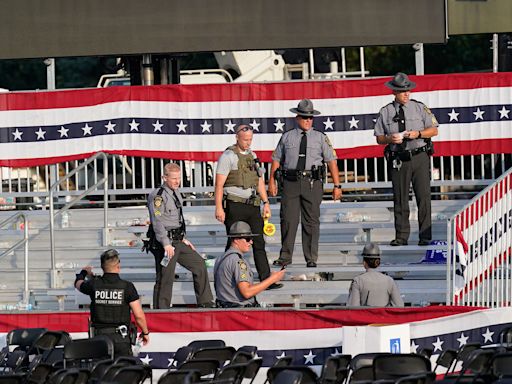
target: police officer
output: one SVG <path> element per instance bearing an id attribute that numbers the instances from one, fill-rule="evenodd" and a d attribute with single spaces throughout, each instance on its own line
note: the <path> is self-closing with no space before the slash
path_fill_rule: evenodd
<path id="1" fill-rule="evenodd" d="M 378 144 L 386 145 L 385 154 L 387 160 L 393 188 L 395 232 L 395 237 L 389 245 L 396 246 L 407 245 L 410 233 L 409 212 L 409 190 L 412 180 L 412 185 L 418 208 L 419 234 L 419 245 L 428 245 L 432 237 L 431 228 L 430 156 L 433 152 L 432 144 L 430 139 L 438 134 L 438 123 L 435 117 L 427 106 L 420 102 L 410 98 L 410 91 L 417 86 L 405 73 L 398 73 L 389 81 L 384 84 L 392 90 L 395 99 L 380 110 L 374 129 L 374 133 Z"/>
<path id="2" fill-rule="evenodd" d="M 140 337 L 145 346 L 149 341 L 149 332 L 145 316 L 136 289 L 132 283 L 120 278 L 120 264 L 119 253 L 113 248 L 102 253 L 101 260 L 102 276 L 93 276 L 91 266 L 87 266 L 76 275 L 75 288 L 91 297 L 91 325 L 95 335 L 107 335 L 114 343 L 114 356 L 132 356 L 129 331 L 130 327 L 130 309 L 133 313 L 135 321 L 141 332 Z"/>
<path id="3" fill-rule="evenodd" d="M 366 272 L 354 278 L 350 288 L 347 306 L 362 306 L 385 307 L 391 306 L 400 307 L 404 306 L 398 287 L 392 278 L 376 270 L 380 264 L 380 249 L 376 243 L 370 243 L 365 245 L 362 252 L 363 260 L 363 265 L 366 270 Z"/>
<path id="4" fill-rule="evenodd" d="M 153 296 L 153 308 L 168 309 L 171 303 L 172 287 L 174 281 L 176 262 L 192 272 L 196 299 L 199 307 L 213 307 L 213 296 L 209 285 L 208 274 L 204 260 L 197 252 L 193 244 L 185 238 L 186 232 L 186 227 L 182 209 L 183 201 L 179 188 L 181 180 L 181 170 L 178 164 L 170 163 L 165 166 L 162 186 L 150 193 L 148 197 L 148 207 L 151 225 L 148 235 L 151 245 L 149 249 L 155 257 L 156 273 L 156 279 Z"/>
<path id="5" fill-rule="evenodd" d="M 259 235 L 251 232 L 251 228 L 249 224 L 242 221 L 237 221 L 231 225 L 227 236 L 232 240 L 230 247 L 223 256 L 216 259 L 214 270 L 214 282 L 217 299 L 216 303 L 218 307 L 226 308 L 245 307 L 254 307 L 258 306 L 255 296 L 283 278 L 285 273 L 284 269 L 277 272 L 272 272 L 270 276 L 258 283 L 254 283 L 253 278 L 253 273 L 244 255 L 250 250 L 253 239 Z"/>
<path id="6" fill-rule="evenodd" d="M 225 224 L 227 234 L 232 224 L 237 221 L 244 221 L 250 225 L 252 231 L 258 235 L 253 238 L 253 252 L 256 269 L 258 273 L 260 281 L 265 279 L 271 274 L 265 249 L 265 243 L 262 233 L 264 224 L 259 204 L 263 204 L 263 217 L 270 218 L 271 212 L 263 176 L 263 169 L 254 152 L 250 148 L 253 137 L 253 128 L 248 125 L 239 125 L 236 129 L 236 144 L 227 148 L 218 160 L 215 184 L 215 215 L 217 220 Z M 272 284 L 268 289 L 280 288 L 283 284 Z M 230 245 L 230 238 L 227 239 L 226 251 Z"/>
<path id="7" fill-rule="evenodd" d="M 302 227 L 302 244 L 304 256 L 308 267 L 316 267 L 318 255 L 320 205 L 323 197 L 323 190 L 324 162 L 326 162 L 331 173 L 334 185 L 332 196 L 334 201 L 341 198 L 341 184 L 339 184 L 339 174 L 336 154 L 327 136 L 323 133 L 313 129 L 313 117 L 321 113 L 314 109 L 312 101 L 308 99 L 304 99 L 299 102 L 297 108 L 290 109 L 296 116 L 297 127 L 286 132 L 282 136 L 272 156 L 272 162 L 269 180 L 269 193 L 272 197 L 277 195 L 276 179 L 282 178 L 281 223 L 281 232 L 282 246 L 279 258 L 272 264 L 280 266 L 291 264 L 296 234 L 300 216 Z M 277 169 L 280 169 L 280 175 L 276 176 Z"/>

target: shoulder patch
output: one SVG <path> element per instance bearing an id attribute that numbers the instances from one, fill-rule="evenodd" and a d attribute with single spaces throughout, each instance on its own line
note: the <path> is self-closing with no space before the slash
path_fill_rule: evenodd
<path id="1" fill-rule="evenodd" d="M 248 269 L 247 265 L 244 260 L 239 260 L 238 263 L 239 268 L 242 273 L 246 272 Z"/>
<path id="2" fill-rule="evenodd" d="M 154 201 L 154 207 L 158 209 L 161 207 L 163 200 L 164 199 L 160 196 L 155 196 Z"/>
<path id="3" fill-rule="evenodd" d="M 435 116 L 427 106 L 423 104 L 426 114 L 431 116 L 433 126 L 434 125 L 438 125 L 438 122 Z"/>

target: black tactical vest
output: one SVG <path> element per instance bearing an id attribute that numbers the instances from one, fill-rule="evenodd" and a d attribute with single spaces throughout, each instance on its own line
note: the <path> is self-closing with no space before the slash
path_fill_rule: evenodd
<path id="1" fill-rule="evenodd" d="M 107 279 L 105 276 L 95 278 L 93 282 L 93 292 L 91 306 L 91 319 L 94 326 L 98 328 L 130 324 L 130 307 L 125 298 L 128 282 L 119 278 L 115 279 L 111 274 Z"/>

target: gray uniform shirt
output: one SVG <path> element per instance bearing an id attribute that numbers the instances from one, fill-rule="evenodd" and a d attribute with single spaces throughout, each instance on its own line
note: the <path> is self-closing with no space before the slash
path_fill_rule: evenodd
<path id="1" fill-rule="evenodd" d="M 403 106 L 405 121 L 405 127 L 407 131 L 420 131 L 426 128 L 435 127 L 439 125 L 435 117 L 427 106 L 420 102 L 412 99 Z M 398 115 L 399 108 L 400 104 L 394 101 L 381 108 L 374 129 L 374 136 L 388 135 L 399 132 L 399 128 L 398 121 L 393 121 L 394 117 Z M 406 143 L 405 150 L 411 150 L 422 147 L 426 144 L 424 139 L 413 139 L 404 141 Z M 396 144 L 390 144 L 392 151 L 398 151 L 400 146 Z"/>
<path id="2" fill-rule="evenodd" d="M 398 288 L 394 280 L 390 277 L 373 269 L 369 269 L 364 273 L 355 277 L 352 281 L 347 302 L 347 306 L 361 306 L 384 307 L 392 306 L 395 307 L 403 307 L 404 303 L 402 299 Z"/>
<path id="3" fill-rule="evenodd" d="M 243 282 L 247 282 L 253 285 L 253 273 L 248 262 L 243 257 L 239 251 L 232 248 L 230 248 L 224 255 L 216 259 L 214 267 L 214 285 L 217 299 L 222 301 L 244 305 L 251 304 L 254 302 L 254 298 L 246 299 L 243 297 L 238 288 L 238 283 Z"/>
<path id="4" fill-rule="evenodd" d="M 336 154 L 328 138 L 324 133 L 312 129 L 307 131 L 307 139 L 306 162 L 305 169 L 310 171 L 313 165 L 318 166 L 322 165 L 323 161 L 327 162 L 338 159 Z M 295 128 L 284 133 L 272 155 L 272 160 L 280 162 L 282 168 L 286 170 L 293 170 L 297 168 L 301 140 L 303 130 L 299 128 Z"/>
<path id="5" fill-rule="evenodd" d="M 226 149 L 221 156 L 218 161 L 216 173 L 226 176 L 233 170 L 238 170 L 238 157 L 236 153 L 230 149 Z M 246 199 L 250 198 L 252 196 L 253 190 L 251 187 L 246 189 L 239 187 L 232 186 L 224 188 L 224 194 L 229 194 Z M 255 159 L 256 155 L 250 150 L 246 151 L 242 151 L 241 154 L 246 154 L 251 153 Z M 255 193 L 257 194 L 257 190 Z"/>
<path id="6" fill-rule="evenodd" d="M 167 231 L 180 227 L 180 218 L 179 211 L 174 200 L 172 190 L 165 184 L 161 186 L 165 189 L 164 190 L 159 199 L 157 195 L 160 188 L 153 190 L 149 195 L 147 204 L 149 212 L 150 220 L 156 235 L 156 239 L 164 246 L 171 245 L 171 240 L 168 238 Z M 176 189 L 176 194 L 178 197 L 181 206 L 183 206 L 183 200 L 180 192 Z"/>

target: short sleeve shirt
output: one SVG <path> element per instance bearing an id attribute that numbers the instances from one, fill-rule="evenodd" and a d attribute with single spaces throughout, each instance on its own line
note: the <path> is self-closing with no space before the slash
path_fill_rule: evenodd
<path id="1" fill-rule="evenodd" d="M 305 170 L 311 170 L 312 166 L 321 166 L 323 162 L 327 162 L 338 159 L 327 134 L 311 129 L 306 131 L 307 139 L 306 161 Z M 303 130 L 299 128 L 295 128 L 284 133 L 272 155 L 272 160 L 280 162 L 281 166 L 287 170 L 291 170 L 296 169 L 299 157 L 300 146 Z"/>
<path id="2" fill-rule="evenodd" d="M 147 205 L 149 212 L 150 220 L 153 226 L 157 240 L 164 246 L 170 245 L 171 241 L 167 235 L 167 231 L 180 227 L 180 217 L 178 208 L 173 196 L 173 192 L 165 183 L 163 186 L 152 191 L 149 195 Z M 178 198 L 179 202 L 183 207 L 183 200 L 180 192 L 176 189 L 176 195 Z M 159 189 L 163 187 L 163 192 L 158 196 Z"/>
<path id="3" fill-rule="evenodd" d="M 226 176 L 232 171 L 238 170 L 238 157 L 235 152 L 230 149 L 226 149 L 221 156 L 218 161 L 216 173 Z M 224 187 L 224 193 L 229 194 L 246 199 L 249 199 L 253 194 L 252 188 L 245 189 L 240 187 L 234 186 Z M 252 153 L 254 158 L 257 156 L 250 150 L 246 152 L 241 152 L 244 154 L 248 153 Z"/>
<path id="4" fill-rule="evenodd" d="M 214 270 L 214 283 L 217 299 L 223 301 L 242 305 L 252 304 L 255 299 L 245 299 L 240 292 L 238 288 L 238 283 L 243 282 L 247 282 L 253 285 L 253 273 L 247 260 L 243 258 L 240 252 L 232 248 L 229 248 L 224 255 L 216 259 Z"/>
<path id="5" fill-rule="evenodd" d="M 407 131 L 420 131 L 430 127 L 436 127 L 439 125 L 435 117 L 428 107 L 424 104 L 415 100 L 411 100 L 403 106 L 405 121 L 405 126 Z M 399 128 L 398 121 L 394 121 L 394 117 L 398 115 L 400 104 L 394 101 L 381 108 L 374 129 L 374 135 L 377 136 L 387 135 L 399 132 Z M 426 144 L 424 139 L 414 139 L 406 141 L 406 150 L 411 150 L 422 147 Z M 390 144 L 391 150 L 395 151 L 399 149 L 398 144 Z"/>

